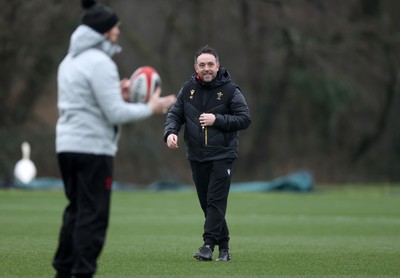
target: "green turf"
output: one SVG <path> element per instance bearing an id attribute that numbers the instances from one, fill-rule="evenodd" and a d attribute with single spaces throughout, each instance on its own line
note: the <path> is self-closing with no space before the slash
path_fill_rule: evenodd
<path id="1" fill-rule="evenodd" d="M 231 193 L 227 217 L 231 233 L 231 247 L 233 260 L 227 263 L 207 262 L 197 262 L 192 257 L 195 250 L 201 245 L 202 215 L 194 192 L 172 192 L 162 193 L 140 192 L 113 192 L 111 221 L 106 244 L 99 261 L 98 277 L 295 277 L 400 277 L 400 189 L 396 187 L 372 187 L 348 187 L 344 189 L 323 188 L 311 193 Z M 65 204 L 63 193 L 59 191 L 34 191 L 0 190 L 0 277 L 52 277 L 54 272 L 50 264 L 56 245 L 62 210 Z"/>

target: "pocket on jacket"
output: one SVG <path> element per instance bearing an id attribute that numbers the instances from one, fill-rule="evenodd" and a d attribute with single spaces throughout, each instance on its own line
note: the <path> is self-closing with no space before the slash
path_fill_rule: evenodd
<path id="1" fill-rule="evenodd" d="M 215 129 L 215 128 L 208 127 L 207 138 L 208 143 L 207 145 L 223 147 L 228 147 L 229 145 L 229 134 L 225 133 Z"/>

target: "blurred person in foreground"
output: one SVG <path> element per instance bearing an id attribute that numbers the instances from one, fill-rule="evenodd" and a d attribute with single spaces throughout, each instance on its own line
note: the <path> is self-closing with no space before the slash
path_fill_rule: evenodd
<path id="1" fill-rule="evenodd" d="M 60 65 L 58 71 L 58 101 L 59 117 L 56 128 L 56 150 L 61 174 L 68 203 L 64 211 L 58 247 L 52 264 L 57 272 L 55 277 L 93 277 L 97 267 L 97 260 L 104 245 L 108 224 L 113 175 L 113 165 L 120 133 L 120 124 L 143 119 L 155 114 L 166 113 L 175 100 L 175 96 L 160 97 L 160 89 L 153 95 L 147 104 L 130 103 L 126 101 L 130 84 L 128 79 L 121 80 L 116 66 L 111 57 L 122 49 L 116 44 L 120 33 L 118 16 L 110 7 L 93 1 L 81 1 L 84 11 L 81 17 L 81 24 L 72 34 L 68 53 Z"/>
<path id="2" fill-rule="evenodd" d="M 194 255 L 196 259 L 204 261 L 211 261 L 215 246 L 219 245 L 219 255 L 216 261 L 228 261 L 232 259 L 229 248 L 229 232 L 225 217 L 232 173 L 233 163 L 238 156 L 239 139 L 237 131 L 248 128 L 251 121 L 249 110 L 244 97 L 239 87 L 231 81 L 231 77 L 227 70 L 220 65 L 217 51 L 205 45 L 195 54 L 194 65 L 195 73 L 182 87 L 177 96 L 177 100 L 167 115 L 164 133 L 164 140 L 169 148 L 178 149 L 178 134 L 182 125 L 185 125 L 184 139 L 187 147 L 187 158 L 190 162 L 192 174 L 200 204 L 205 216 L 203 239 L 204 243 Z"/>

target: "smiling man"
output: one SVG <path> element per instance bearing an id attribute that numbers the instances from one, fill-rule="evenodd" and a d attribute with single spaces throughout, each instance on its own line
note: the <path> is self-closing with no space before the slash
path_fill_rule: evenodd
<path id="1" fill-rule="evenodd" d="M 169 148 L 178 149 L 178 134 L 182 126 L 185 125 L 185 141 L 187 148 L 187 158 L 190 162 L 193 178 L 196 188 L 199 201 L 205 217 L 203 239 L 204 243 L 194 255 L 196 259 L 203 261 L 211 261 L 215 246 L 219 245 L 219 255 L 216 261 L 228 261 L 232 259 L 229 248 L 229 231 L 225 218 L 228 197 L 231 181 L 233 162 L 238 156 L 239 139 L 237 131 L 248 128 L 251 121 L 249 110 L 247 104 L 239 87 L 233 83 L 227 70 L 220 66 L 219 59 L 216 51 L 208 46 L 204 46 L 195 55 L 194 69 L 196 73 L 183 86 L 177 96 L 177 100 L 167 115 L 164 133 L 164 140 Z"/>

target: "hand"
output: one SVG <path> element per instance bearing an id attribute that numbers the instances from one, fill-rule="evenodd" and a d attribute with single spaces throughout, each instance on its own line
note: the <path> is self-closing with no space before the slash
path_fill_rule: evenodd
<path id="1" fill-rule="evenodd" d="M 120 81 L 120 82 L 122 98 L 126 101 L 128 102 L 129 100 L 129 90 L 131 83 L 131 81 L 127 78 L 125 78 Z"/>
<path id="2" fill-rule="evenodd" d="M 175 134 L 171 134 L 173 133 L 169 134 L 167 138 L 167 143 L 166 141 L 168 148 L 173 149 L 178 149 L 179 145 L 178 147 L 178 136 Z"/>
<path id="3" fill-rule="evenodd" d="M 212 126 L 214 123 L 216 118 L 214 114 L 210 113 L 204 113 L 200 115 L 199 120 L 202 127 L 208 126 Z"/>
<path id="4" fill-rule="evenodd" d="M 176 96 L 172 94 L 164 97 L 160 97 L 161 92 L 161 88 L 159 87 L 158 87 L 155 92 L 150 98 L 148 104 L 152 109 L 153 113 L 158 114 L 163 114 L 167 113 L 169 109 L 174 103 L 176 99 Z"/>

